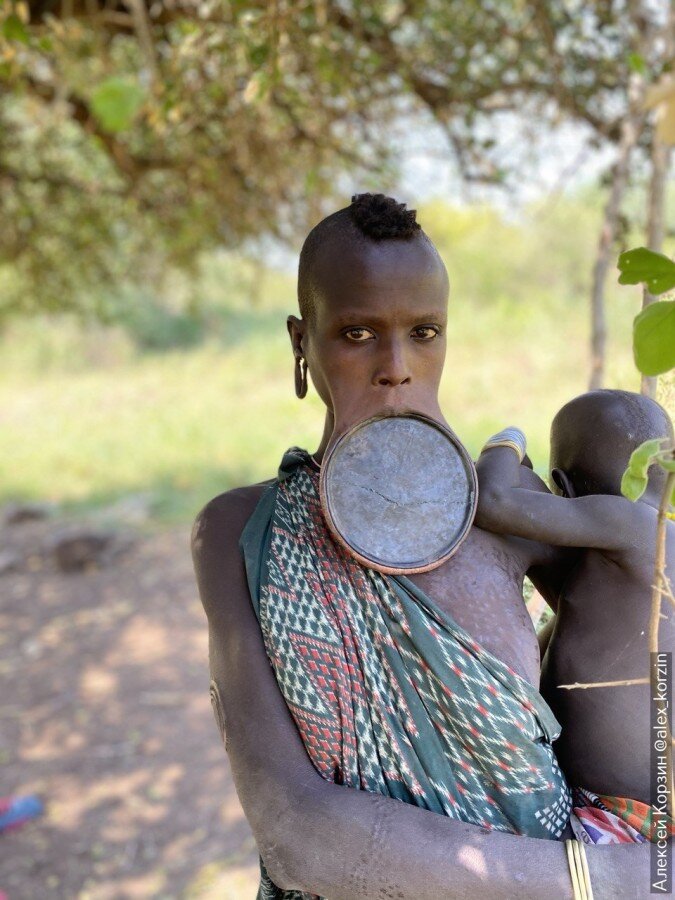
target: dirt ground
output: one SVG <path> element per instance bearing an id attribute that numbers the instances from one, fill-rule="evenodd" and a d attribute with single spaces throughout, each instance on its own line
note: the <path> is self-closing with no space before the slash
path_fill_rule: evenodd
<path id="1" fill-rule="evenodd" d="M 258 872 L 256 849 L 239 804 L 209 703 L 206 624 L 193 580 L 186 528 L 145 535 L 107 567 L 70 574 L 60 573 L 52 559 L 35 551 L 55 524 L 52 520 L 8 526 L 0 531 L 0 550 L 15 547 L 23 555 L 19 569 L 0 575 L 0 796 L 37 793 L 45 802 L 45 816 L 0 837 L 0 888 L 10 900 L 74 899 L 109 900 L 116 898 L 254 898 Z"/>

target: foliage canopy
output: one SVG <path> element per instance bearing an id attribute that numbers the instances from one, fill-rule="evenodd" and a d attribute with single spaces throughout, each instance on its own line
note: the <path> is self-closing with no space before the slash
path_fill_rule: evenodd
<path id="1" fill-rule="evenodd" d="M 0 210 L 5 226 L 0 237 L 0 311 L 69 308 L 107 314 L 107 288 L 129 281 L 157 284 L 169 264 L 190 270 L 202 250 L 215 246 L 234 247 L 265 233 L 291 241 L 340 196 L 347 197 L 346 174 L 380 190 L 391 184 L 396 165 L 393 132 L 403 120 L 410 124 L 431 118 L 443 128 L 451 151 L 465 179 L 506 183 L 519 174 L 508 167 L 498 137 L 498 122 L 514 114 L 551 127 L 566 118 L 586 124 L 593 140 L 617 141 L 630 73 L 641 67 L 659 75 L 643 43 L 654 23 L 628 14 L 624 0 L 487 0 L 481 4 L 460 0 L 379 0 L 366 4 L 327 0 L 152 0 L 40 0 L 0 6 Z"/>

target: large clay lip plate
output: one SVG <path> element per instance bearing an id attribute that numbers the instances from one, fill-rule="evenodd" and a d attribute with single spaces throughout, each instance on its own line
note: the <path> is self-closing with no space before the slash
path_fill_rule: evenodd
<path id="1" fill-rule="evenodd" d="M 399 415 L 385 414 L 374 416 L 352 427 L 339 438 L 329 452 L 321 468 L 320 493 L 324 516 L 333 536 L 362 564 L 387 574 L 413 574 L 437 568 L 454 554 L 466 536 L 474 519 L 478 493 L 476 473 L 470 456 L 454 434 L 445 426 L 422 414 L 406 413 Z"/>

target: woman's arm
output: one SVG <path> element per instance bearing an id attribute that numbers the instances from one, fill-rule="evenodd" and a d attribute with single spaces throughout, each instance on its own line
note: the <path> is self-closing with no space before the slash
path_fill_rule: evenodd
<path id="1" fill-rule="evenodd" d="M 211 502 L 198 517 L 193 534 L 193 552 L 201 597 L 209 621 L 210 659 L 214 701 L 240 800 L 271 878 L 282 888 L 294 888 L 340 900 L 379 900 L 390 897 L 402 900 L 437 900 L 444 897 L 525 898 L 572 897 L 564 844 L 486 831 L 375 793 L 359 791 L 325 782 L 313 767 L 277 685 L 268 660 L 248 592 L 238 539 L 253 505 L 250 489 L 230 493 Z M 606 849 L 588 852 L 596 896 L 639 896 L 648 894 L 648 850 L 643 847 Z"/>

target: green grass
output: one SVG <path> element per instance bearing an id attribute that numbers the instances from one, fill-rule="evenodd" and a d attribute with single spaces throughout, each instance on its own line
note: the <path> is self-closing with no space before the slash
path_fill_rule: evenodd
<path id="1" fill-rule="evenodd" d="M 273 476 L 284 449 L 294 444 L 315 448 L 323 425 L 322 407 L 312 388 L 306 400 L 298 402 L 293 393 L 293 363 L 284 324 L 292 285 L 286 277 L 278 276 L 277 296 L 249 314 L 241 304 L 229 313 L 224 334 L 193 348 L 154 355 L 134 355 L 117 332 L 103 332 L 85 340 L 75 331 L 68 337 L 59 331 L 38 337 L 34 326 L 22 326 L 4 337 L 14 346 L 15 363 L 6 365 L 0 384 L 0 502 L 23 498 L 52 500 L 72 511 L 107 504 L 128 493 L 151 492 L 158 521 L 187 522 L 210 497 L 231 487 Z M 446 368 L 441 393 L 445 416 L 474 455 L 488 435 L 512 422 L 526 430 L 535 467 L 545 472 L 549 423 L 554 413 L 567 399 L 585 390 L 588 374 L 587 317 L 583 302 L 569 307 L 558 298 L 544 298 L 535 303 L 497 301 L 479 308 L 458 298 L 451 303 Z M 609 386 L 638 389 L 638 378 L 630 354 L 630 328 L 637 295 L 626 290 L 610 309 Z M 41 374 L 35 363 L 19 365 L 41 340 L 43 347 L 52 346 L 52 362 L 45 350 Z M 92 359 L 92 344 L 99 348 L 98 360 Z M 23 341 L 23 356 L 15 347 Z"/>

